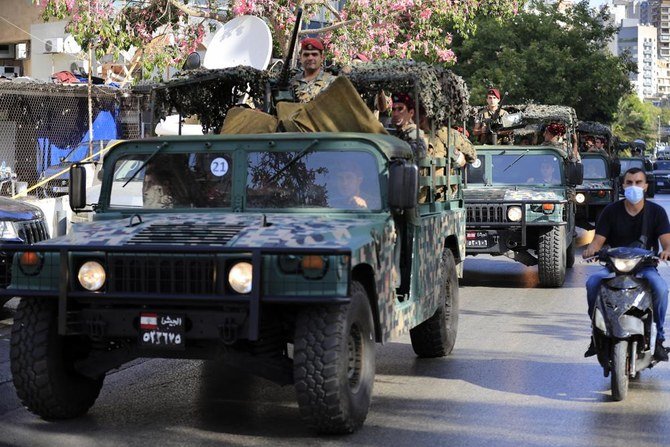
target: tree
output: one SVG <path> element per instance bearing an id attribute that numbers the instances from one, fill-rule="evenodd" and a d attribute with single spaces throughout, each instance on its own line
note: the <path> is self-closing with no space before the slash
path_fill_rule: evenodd
<path id="1" fill-rule="evenodd" d="M 294 12 L 297 6 L 304 7 L 308 17 L 326 10 L 326 17 L 331 24 L 319 29 L 302 29 L 301 34 L 319 34 L 328 44 L 336 62 L 348 62 L 355 54 L 363 52 L 372 58 L 411 58 L 448 64 L 456 62 L 451 47 L 452 32 L 466 37 L 472 35 L 476 28 L 475 17 L 481 15 L 508 18 L 517 12 L 517 0 L 465 0 L 458 2 L 447 0 L 348 0 L 341 11 L 334 9 L 328 0 L 174 0 L 126 0 L 121 8 L 113 0 L 32 0 L 37 3 L 44 3 L 43 19 L 70 19 L 67 29 L 84 49 L 94 48 L 98 57 L 108 54 L 118 55 L 132 46 L 145 50 L 140 62 L 148 73 L 169 65 L 179 65 L 188 53 L 195 50 L 213 21 L 224 22 L 237 15 L 249 14 L 264 18 L 269 24 L 280 52 L 285 54 L 295 19 Z"/>
<path id="2" fill-rule="evenodd" d="M 641 139 L 647 141 L 655 141 L 657 137 L 658 118 L 661 114 L 661 110 L 651 104 L 642 102 L 635 94 L 630 94 L 621 99 L 618 109 L 615 115 L 615 121 L 613 125 L 613 133 L 622 141 L 632 141 L 637 139 Z"/>
<path id="3" fill-rule="evenodd" d="M 563 10 L 559 3 L 553 4 L 533 1 L 528 8 L 509 20 L 499 20 L 485 16 L 477 21 L 477 39 L 455 40 L 453 49 L 461 62 L 453 69 L 464 78 L 470 87 L 473 98 L 480 98 L 483 104 L 488 83 L 509 92 L 507 103 L 523 103 L 531 101 L 544 104 L 560 104 L 574 107 L 580 119 L 610 123 L 616 111 L 619 99 L 632 90 L 628 75 L 636 69 L 626 56 L 617 57 L 610 54 L 604 49 L 616 32 L 616 28 L 610 25 L 609 14 L 605 8 L 592 9 L 585 0 Z"/>

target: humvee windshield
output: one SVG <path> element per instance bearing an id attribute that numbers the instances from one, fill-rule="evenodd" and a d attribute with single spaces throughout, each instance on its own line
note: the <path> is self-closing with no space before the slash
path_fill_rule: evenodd
<path id="1" fill-rule="evenodd" d="M 484 184 L 488 185 L 501 184 L 533 184 L 558 185 L 562 184 L 560 163 L 558 158 L 550 154 L 534 154 L 526 152 L 519 153 L 483 154 L 478 157 L 480 163 L 476 162 L 467 166 L 467 178 L 469 184 Z M 490 157 L 490 169 L 487 164 Z"/>
<path id="2" fill-rule="evenodd" d="M 608 177 L 607 173 L 607 169 L 605 160 L 600 158 L 588 158 L 584 157 L 582 161 L 584 170 L 584 179 L 604 179 Z"/>
<path id="3" fill-rule="evenodd" d="M 641 169 L 645 172 L 645 168 L 644 163 L 642 159 L 620 159 L 621 168 L 621 172 L 623 173 L 627 171 L 629 169 L 635 167 Z"/>
<path id="4" fill-rule="evenodd" d="M 371 154 L 364 152 L 315 152 L 302 153 L 296 152 L 252 152 L 248 154 L 246 178 L 246 208 L 278 209 L 285 208 L 327 208 L 345 210 L 378 210 L 382 208 L 377 162 Z M 227 152 L 159 154 L 151 158 L 149 154 L 133 154 L 119 158 L 115 164 L 109 207 L 133 207 L 147 209 L 202 208 L 230 208 L 232 204 L 232 190 L 234 170 L 233 154 Z"/>

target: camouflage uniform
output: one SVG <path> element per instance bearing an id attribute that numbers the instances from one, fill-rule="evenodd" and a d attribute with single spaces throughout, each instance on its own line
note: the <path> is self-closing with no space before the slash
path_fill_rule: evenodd
<path id="1" fill-rule="evenodd" d="M 491 120 L 496 112 L 491 112 L 488 108 L 484 108 L 478 115 L 475 120 L 475 125 L 482 125 L 486 124 L 487 128 L 485 133 L 479 136 L 479 142 L 483 144 L 492 144 L 492 136 L 490 130 Z M 509 113 L 500 107 L 498 116 L 498 120 Z"/>
<path id="2" fill-rule="evenodd" d="M 300 73 L 291 80 L 291 87 L 297 100 L 302 103 L 308 102 L 314 99 L 314 97 L 333 82 L 337 78 L 331 74 L 327 73 L 322 68 L 317 77 L 309 81 L 304 80 L 304 73 Z"/>

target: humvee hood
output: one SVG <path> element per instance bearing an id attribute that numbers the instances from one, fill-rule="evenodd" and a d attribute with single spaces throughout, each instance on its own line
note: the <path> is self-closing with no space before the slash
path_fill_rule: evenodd
<path id="1" fill-rule="evenodd" d="M 558 201 L 565 199 L 561 191 L 549 190 L 545 188 L 525 187 L 517 187 L 511 186 L 507 188 L 482 188 L 468 189 L 464 190 L 464 195 L 466 203 L 470 200 L 495 201 L 539 200 Z"/>
<path id="2" fill-rule="evenodd" d="M 137 224 L 138 220 L 135 216 L 131 227 L 129 218 L 122 225 L 118 219 L 100 221 L 80 225 L 68 235 L 47 241 L 46 244 L 85 245 L 131 245 L 135 246 L 148 245 L 177 245 L 243 247 L 274 247 L 357 248 L 370 241 L 372 230 L 384 224 L 386 218 L 382 216 L 318 216 L 303 214 L 280 215 L 274 214 L 222 214 L 218 213 L 184 214 L 154 214 L 142 215 L 142 223 Z"/>
<path id="3" fill-rule="evenodd" d="M 579 190 L 606 189 L 612 189 L 612 185 L 606 180 L 592 180 L 584 179 L 582 184 L 575 189 Z"/>

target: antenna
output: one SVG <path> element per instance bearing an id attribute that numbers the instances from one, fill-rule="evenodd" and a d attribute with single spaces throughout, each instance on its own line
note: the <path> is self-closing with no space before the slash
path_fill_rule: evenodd
<path id="1" fill-rule="evenodd" d="M 208 69 L 218 69 L 245 65 L 261 70 L 265 69 L 269 64 L 272 52 L 272 39 L 269 27 L 263 20 L 255 16 L 239 16 L 224 24 L 214 35 L 209 44 L 203 60 L 203 66 Z"/>

